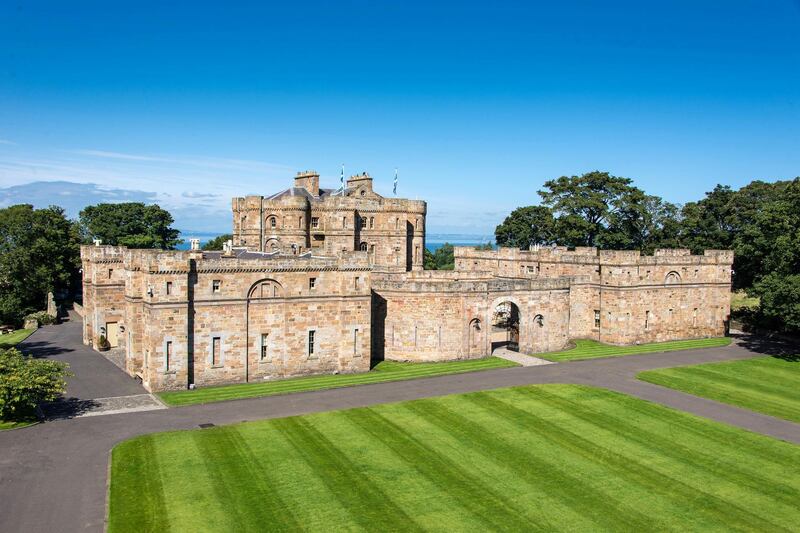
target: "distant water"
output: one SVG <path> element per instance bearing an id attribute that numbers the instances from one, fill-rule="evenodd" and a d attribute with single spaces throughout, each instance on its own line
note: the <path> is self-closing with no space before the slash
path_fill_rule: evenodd
<path id="1" fill-rule="evenodd" d="M 475 246 L 481 244 L 490 243 L 494 245 L 494 235 L 460 234 L 428 234 L 426 241 L 426 248 L 432 252 L 434 252 L 444 244 L 449 243 L 455 246 Z M 200 239 L 200 246 L 224 233 L 204 232 L 188 232 L 181 231 L 180 238 L 184 239 L 184 243 L 177 246 L 177 250 L 188 250 L 190 247 L 189 239 L 194 238 Z"/>

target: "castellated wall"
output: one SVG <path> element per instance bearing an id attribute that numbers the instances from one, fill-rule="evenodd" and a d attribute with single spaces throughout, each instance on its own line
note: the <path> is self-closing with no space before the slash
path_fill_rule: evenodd
<path id="1" fill-rule="evenodd" d="M 481 251 L 468 247 L 457 247 L 454 252 L 457 270 L 474 271 L 487 271 L 497 276 L 510 276 L 534 279 L 551 279 L 565 276 L 571 278 L 569 334 L 570 338 L 589 338 L 612 344 L 629 344 L 717 336 L 723 335 L 730 312 L 730 289 L 733 255 L 732 251 L 708 250 L 702 255 L 692 255 L 685 249 L 656 250 L 653 256 L 643 256 L 637 251 L 599 251 L 594 248 L 578 248 L 574 250 L 558 247 L 526 251 L 504 248 L 494 251 Z"/>
<path id="2" fill-rule="evenodd" d="M 519 344 L 521 351 L 530 353 L 563 349 L 568 343 L 569 303 L 569 280 L 563 279 L 540 280 L 495 278 L 483 273 L 467 273 L 440 271 L 425 271 L 408 273 L 373 273 L 373 328 L 384 340 L 383 344 L 373 345 L 375 358 L 402 361 L 441 361 L 484 357 L 492 353 L 492 326 L 494 309 L 502 302 L 513 302 L 520 311 Z"/>
<path id="3" fill-rule="evenodd" d="M 244 382 L 309 374 L 368 371 L 370 362 L 370 289 L 368 260 L 365 253 L 352 252 L 338 259 L 314 257 L 283 257 L 256 253 L 227 258 L 218 253 L 163 251 L 88 246 L 81 249 L 84 262 L 96 277 L 106 263 L 95 263 L 109 256 L 122 257 L 121 270 L 126 282 L 114 287 L 113 301 L 124 302 L 115 318 L 123 324 L 120 345 L 126 352 L 126 369 L 132 375 L 139 376 L 149 390 L 185 389 L 191 382 L 198 386 Z M 85 325 L 85 342 L 96 341 L 96 325 L 112 315 L 107 313 Z M 91 310 L 105 306 L 107 300 L 96 299 L 98 292 L 93 285 L 85 298 Z"/>

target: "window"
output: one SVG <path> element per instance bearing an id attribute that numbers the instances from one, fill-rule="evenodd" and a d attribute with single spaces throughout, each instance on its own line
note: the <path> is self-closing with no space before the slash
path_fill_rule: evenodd
<path id="1" fill-rule="evenodd" d="M 262 361 L 266 361 L 269 359 L 268 346 L 268 334 L 262 332 L 260 342 L 260 358 Z"/>
<path id="2" fill-rule="evenodd" d="M 354 279 L 354 288 L 357 289 L 359 288 L 360 284 L 360 277 L 356 276 Z"/>
<path id="3" fill-rule="evenodd" d="M 167 281 L 165 285 L 165 289 L 166 295 L 171 295 L 172 293 L 172 282 Z"/>
<path id="4" fill-rule="evenodd" d="M 359 247 L 360 251 L 367 251 L 367 244 L 366 242 L 362 242 Z"/>
<path id="5" fill-rule="evenodd" d="M 344 217 L 342 219 L 342 228 L 346 228 L 347 226 L 347 219 L 348 218 Z"/>
<path id="6" fill-rule="evenodd" d="M 212 283 L 212 293 L 216 293 L 220 292 L 221 282 L 221 280 L 213 280 Z"/>
<path id="7" fill-rule="evenodd" d="M 600 328 L 600 326 L 601 314 L 599 310 L 595 310 L 594 313 L 594 327 L 596 328 Z"/>
<path id="8" fill-rule="evenodd" d="M 315 351 L 315 330 L 310 330 L 308 333 L 308 356 L 310 357 L 314 355 Z"/>
<path id="9" fill-rule="evenodd" d="M 396 220 L 395 228 L 396 230 L 400 228 L 399 227 L 400 220 L 398 217 Z"/>
<path id="10" fill-rule="evenodd" d="M 369 223 L 369 227 L 370 229 L 374 229 L 374 217 L 370 217 Z"/>
<path id="11" fill-rule="evenodd" d="M 113 269 L 108 269 L 108 279 L 112 279 L 113 273 Z"/>
<path id="12" fill-rule="evenodd" d="M 645 330 L 649 329 L 650 316 L 650 312 L 648 309 L 645 313 Z"/>
<path id="13" fill-rule="evenodd" d="M 358 328 L 354 328 L 353 333 L 353 354 L 354 358 L 359 356 L 358 345 L 358 340 L 359 330 Z"/>
<path id="14" fill-rule="evenodd" d="M 166 371 L 169 371 L 171 365 L 173 345 L 172 341 L 166 341 L 165 350 L 165 367 Z"/>
<path id="15" fill-rule="evenodd" d="M 375 253 L 375 246 L 376 245 L 372 244 L 370 246 L 370 253 L 373 254 Z"/>
<path id="16" fill-rule="evenodd" d="M 211 362 L 212 366 L 217 366 L 220 364 L 221 356 L 221 337 L 212 337 L 212 347 Z"/>
<path id="17" fill-rule="evenodd" d="M 697 324 L 697 318 L 698 308 L 694 308 L 693 310 L 692 321 L 692 326 L 696 326 Z"/>
<path id="18" fill-rule="evenodd" d="M 365 229 L 366 227 L 367 220 L 366 217 L 360 217 L 359 215 L 359 228 L 361 229 Z"/>
<path id="19" fill-rule="evenodd" d="M 314 288 L 315 290 L 316 283 L 316 279 L 315 277 L 311 277 L 310 279 L 309 277 L 309 289 L 313 290 Z"/>
<path id="20" fill-rule="evenodd" d="M 319 218 L 317 217 L 312 217 L 311 220 L 311 224 L 312 228 L 319 228 Z"/>
<path id="21" fill-rule="evenodd" d="M 276 217 L 270 217 L 269 222 L 271 228 L 276 228 Z"/>

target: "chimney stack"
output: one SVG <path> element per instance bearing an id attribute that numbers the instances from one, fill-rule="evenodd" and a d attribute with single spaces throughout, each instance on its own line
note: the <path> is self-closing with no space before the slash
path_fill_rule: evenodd
<path id="1" fill-rule="evenodd" d="M 295 178 L 295 187 L 307 189 L 306 190 L 315 197 L 319 195 L 319 175 L 316 171 L 310 170 L 308 171 L 298 172 Z"/>
<path id="2" fill-rule="evenodd" d="M 199 250 L 200 248 L 200 240 L 196 238 L 192 238 L 191 240 L 190 238 L 190 249 L 193 250 Z"/>

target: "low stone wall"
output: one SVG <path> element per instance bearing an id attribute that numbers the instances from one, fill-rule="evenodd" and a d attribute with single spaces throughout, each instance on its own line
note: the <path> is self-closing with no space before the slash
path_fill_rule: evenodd
<path id="1" fill-rule="evenodd" d="M 81 317 L 85 316 L 84 315 L 84 309 L 82 305 L 76 302 L 74 303 L 73 304 L 73 309 L 77 315 L 78 314 Z"/>

